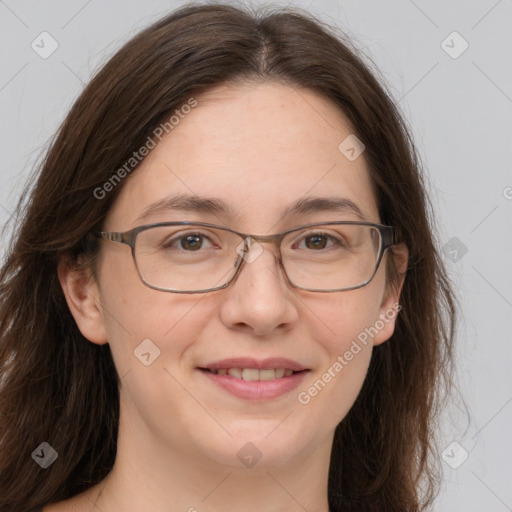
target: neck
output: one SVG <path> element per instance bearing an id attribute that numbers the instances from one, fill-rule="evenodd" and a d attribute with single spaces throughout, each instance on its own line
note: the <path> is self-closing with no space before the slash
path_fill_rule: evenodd
<path id="1" fill-rule="evenodd" d="M 261 459 L 250 468 L 234 461 L 232 466 L 221 464 L 203 454 L 191 451 L 189 446 L 166 446 L 145 424 L 135 422 L 133 417 L 128 421 L 121 411 L 118 439 L 117 457 L 113 468 L 107 477 L 97 488 L 94 498 L 88 498 L 101 510 L 108 512 L 126 512 L 144 510 L 155 512 L 240 512 L 282 511 L 293 512 L 329 512 L 327 495 L 328 473 L 332 439 L 332 435 L 302 454 L 294 454 L 285 460 L 277 462 L 263 453 Z"/>

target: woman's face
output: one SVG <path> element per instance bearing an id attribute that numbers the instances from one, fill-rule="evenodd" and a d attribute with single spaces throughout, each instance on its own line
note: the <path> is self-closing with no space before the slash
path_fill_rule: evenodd
<path id="1" fill-rule="evenodd" d="M 236 281 L 223 290 L 197 294 L 167 293 L 146 287 L 140 280 L 128 246 L 102 240 L 96 279 L 83 300 L 98 299 L 94 306 L 71 307 L 84 336 L 96 343 L 109 342 L 121 382 L 121 415 L 143 447 L 194 458 L 206 463 L 241 467 L 250 456 L 261 457 L 257 466 L 281 465 L 308 455 L 321 445 L 330 446 L 335 428 L 351 408 L 365 379 L 373 345 L 384 342 L 393 332 L 398 295 L 385 287 L 385 258 L 369 285 L 350 291 L 323 293 L 300 290 L 288 284 L 278 264 L 272 244 L 261 243 L 262 252 L 244 266 Z M 338 147 L 353 132 L 334 104 L 310 91 L 277 84 L 218 88 L 197 99 L 198 103 L 151 152 L 125 183 L 103 226 L 106 231 L 125 231 L 144 224 L 171 221 L 198 221 L 224 225 L 241 232 L 268 235 L 310 223 L 361 219 L 352 208 L 283 215 L 284 210 L 295 201 L 312 197 L 344 198 L 357 205 L 365 221 L 381 222 L 363 154 L 355 159 Z M 293 389 L 283 390 L 280 383 L 263 383 L 262 388 L 275 387 L 277 396 L 263 395 L 242 396 L 218 384 L 228 378 L 213 377 L 199 369 L 228 358 L 251 358 L 260 362 L 270 358 L 285 358 L 308 370 L 293 378 Z M 161 208 L 140 218 L 152 204 L 177 194 L 222 199 L 237 215 Z M 259 385 L 252 382 L 248 394 Z"/>

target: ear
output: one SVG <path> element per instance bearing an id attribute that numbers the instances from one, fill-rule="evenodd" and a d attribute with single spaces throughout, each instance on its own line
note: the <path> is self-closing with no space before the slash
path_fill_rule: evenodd
<path id="1" fill-rule="evenodd" d="M 100 345 L 107 343 L 107 339 L 102 310 L 97 283 L 91 273 L 89 266 L 71 261 L 69 257 L 63 257 L 59 262 L 57 269 L 59 280 L 69 308 L 76 322 L 79 329 L 85 338 L 94 343 Z"/>
<path id="2" fill-rule="evenodd" d="M 388 257 L 392 257 L 394 265 L 396 269 L 398 279 L 396 283 L 388 283 L 385 288 L 385 292 L 379 310 L 379 316 L 375 323 L 377 327 L 381 327 L 373 338 L 373 345 L 376 346 L 388 340 L 393 334 L 395 327 L 396 318 L 401 308 L 399 302 L 401 292 L 405 278 L 408 262 L 408 247 L 404 244 L 393 246 L 392 251 L 388 251 Z"/>

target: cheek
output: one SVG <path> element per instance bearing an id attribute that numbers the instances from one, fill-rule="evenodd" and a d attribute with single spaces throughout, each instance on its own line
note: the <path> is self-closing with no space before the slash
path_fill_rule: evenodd
<path id="1" fill-rule="evenodd" d="M 319 300 L 315 303 L 312 299 L 310 310 L 310 316 L 306 323 L 310 328 L 310 336 L 323 350 L 325 356 L 322 360 L 322 364 L 301 387 L 298 397 L 299 403 L 308 408 L 313 416 L 322 416 L 325 422 L 324 429 L 334 428 L 346 415 L 356 400 L 366 376 L 372 352 L 372 340 L 368 333 L 378 317 L 382 286 L 377 280 L 374 287 L 370 284 L 360 289 L 347 292 L 340 292 L 337 296 L 333 295 L 330 300 Z"/>
<path id="2" fill-rule="evenodd" d="M 382 296 L 383 285 L 379 279 L 375 279 L 366 286 L 359 289 L 325 295 L 309 296 L 307 301 L 308 307 L 303 310 L 303 323 L 310 332 L 310 336 L 323 346 L 331 357 L 347 350 L 353 340 L 368 327 L 374 324 L 378 317 Z"/>
<path id="3" fill-rule="evenodd" d="M 137 411 L 135 416 L 145 418 L 154 434 L 160 436 L 165 432 L 172 436 L 182 436 L 172 414 L 163 414 L 163 410 L 179 412 L 188 428 L 193 428 L 194 421 L 204 416 L 204 410 L 194 404 L 183 385 L 178 365 L 186 360 L 183 356 L 199 337 L 209 318 L 206 312 L 206 302 L 201 302 L 202 296 L 169 294 L 148 288 L 141 282 L 135 270 L 131 268 L 132 259 L 118 257 L 104 263 L 99 277 L 101 285 L 101 300 L 108 339 L 117 371 L 120 378 L 121 398 L 124 402 L 124 411 Z"/>
<path id="4" fill-rule="evenodd" d="M 121 246 L 101 262 L 98 268 L 98 276 L 100 285 L 100 299 L 107 336 L 119 374 L 122 375 L 135 368 L 139 369 L 141 362 L 137 352 L 147 347 L 156 361 L 175 360 L 186 348 L 190 340 L 198 337 L 194 335 L 202 329 L 202 323 L 207 321 L 207 317 L 198 313 L 201 309 L 201 296 L 171 294 L 151 289 L 142 283 L 137 273 L 128 248 Z"/>

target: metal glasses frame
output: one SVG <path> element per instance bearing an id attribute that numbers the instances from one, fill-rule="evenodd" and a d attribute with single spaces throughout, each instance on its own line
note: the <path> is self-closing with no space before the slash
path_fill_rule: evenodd
<path id="1" fill-rule="evenodd" d="M 227 227 L 203 222 L 181 221 L 179 222 L 163 222 L 144 225 L 122 232 L 101 231 L 92 233 L 95 238 L 111 241 L 116 243 L 128 245 L 131 249 L 133 261 L 141 281 L 150 288 L 165 292 L 176 293 L 203 293 L 220 290 L 225 288 L 235 281 L 241 270 L 245 261 L 244 256 L 250 246 L 251 239 L 259 243 L 273 243 L 277 248 L 277 259 L 290 285 L 299 289 L 322 293 L 353 290 L 367 285 L 375 276 L 385 252 L 388 248 L 399 243 L 396 238 L 396 230 L 394 226 L 389 226 L 363 221 L 342 221 L 320 222 L 297 227 L 272 235 L 255 235 L 236 231 Z M 188 225 L 216 228 L 233 233 L 241 237 L 244 242 L 244 252 L 239 256 L 234 265 L 237 269 L 232 277 L 223 285 L 207 289 L 190 291 L 172 290 L 152 285 L 145 280 L 138 267 L 135 254 L 135 247 L 137 235 L 144 231 L 156 227 L 173 226 Z M 367 280 L 360 284 L 351 287 L 332 290 L 320 290 L 301 287 L 292 282 L 287 273 L 282 261 L 281 250 L 281 243 L 286 234 L 306 228 L 327 225 L 358 225 L 372 227 L 378 230 L 380 237 L 380 244 L 373 273 Z"/>

